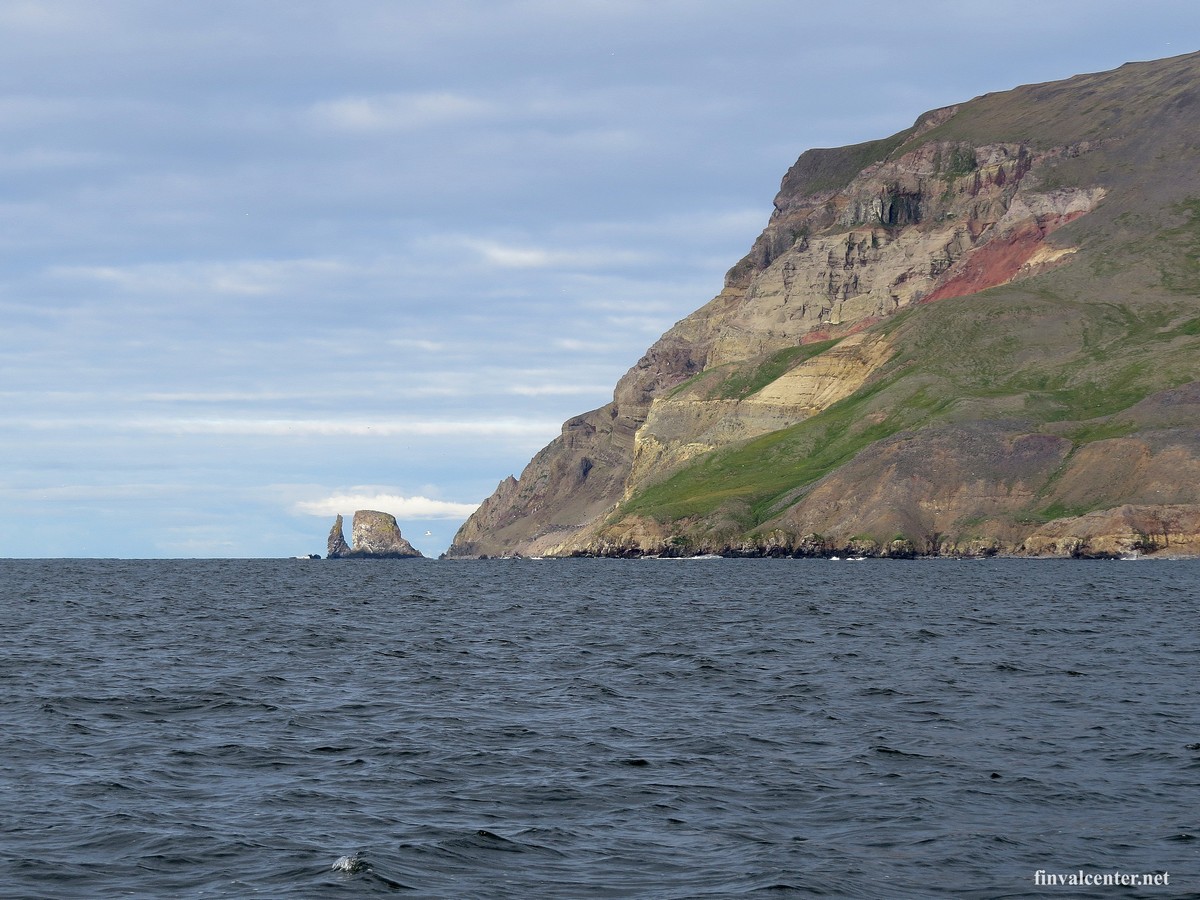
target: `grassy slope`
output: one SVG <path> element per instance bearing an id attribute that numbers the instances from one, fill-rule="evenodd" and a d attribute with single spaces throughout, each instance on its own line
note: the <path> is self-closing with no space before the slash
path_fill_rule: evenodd
<path id="1" fill-rule="evenodd" d="M 666 397 L 670 399 L 678 398 L 715 400 L 720 399 L 743 399 L 760 390 L 803 362 L 817 356 L 839 343 L 841 339 L 837 338 L 783 349 L 768 355 L 734 364 L 725 364 L 700 373 L 677 386 Z"/>
<path id="2" fill-rule="evenodd" d="M 778 513 L 797 492 L 838 468 L 875 441 L 932 423 L 995 420 L 1028 431 L 1047 430 L 1080 444 L 1128 433 L 1132 427 L 1117 415 L 1150 394 L 1200 378 L 1200 323 L 1193 304 L 1166 297 L 1136 305 L 1118 302 L 1065 300 L 1049 290 L 1036 292 L 1010 287 L 918 308 L 885 323 L 898 349 L 895 358 L 862 389 L 819 415 L 785 429 L 704 456 L 667 479 L 638 494 L 622 507 L 621 514 L 639 514 L 665 521 L 726 515 L 747 531 Z M 1030 510 L 1032 517 L 1045 518 L 1039 510 Z"/>

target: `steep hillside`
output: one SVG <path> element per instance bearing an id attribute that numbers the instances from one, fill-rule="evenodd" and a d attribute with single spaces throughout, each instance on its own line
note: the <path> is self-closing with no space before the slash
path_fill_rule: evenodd
<path id="1" fill-rule="evenodd" d="M 1143 551 L 1200 552 L 1200 146 L 1200 53 L 994 94 L 922 115 L 911 129 L 883 140 L 841 149 L 806 151 L 785 176 L 770 221 L 716 298 L 671 328 L 621 380 L 608 405 L 573 419 L 516 479 L 507 478 L 459 532 L 448 556 L 692 553 L 801 554 L 1021 553 L 1093 555 Z"/>

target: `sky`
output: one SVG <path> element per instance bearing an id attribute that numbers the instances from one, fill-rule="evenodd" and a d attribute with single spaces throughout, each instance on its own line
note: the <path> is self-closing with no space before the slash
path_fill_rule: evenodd
<path id="1" fill-rule="evenodd" d="M 858 143 L 899 132 L 925 111 L 989 92 L 1200 50 L 1200 8 L 1191 0 L 1131 4 L 1124 0 L 809 2 L 802 0 L 232 0 L 3 0 L 0 20 L 0 557 L 282 557 L 322 552 L 335 515 L 369 507 L 392 513 L 417 549 L 436 557 L 475 506 L 559 433 L 563 420 L 610 401 L 615 382 L 665 329 L 709 300 L 766 223 L 783 173 L 804 149 Z"/>

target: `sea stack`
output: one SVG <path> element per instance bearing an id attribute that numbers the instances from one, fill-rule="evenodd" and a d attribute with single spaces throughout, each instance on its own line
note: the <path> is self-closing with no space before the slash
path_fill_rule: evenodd
<path id="1" fill-rule="evenodd" d="M 327 542 L 327 558 L 332 559 L 343 558 L 350 555 L 350 546 L 345 542 L 343 527 L 343 517 L 338 514 L 332 527 Z"/>
<path id="2" fill-rule="evenodd" d="M 393 515 L 375 510 L 359 510 L 354 513 L 351 531 L 352 547 L 346 544 L 343 531 L 343 518 L 339 513 L 329 535 L 327 559 L 361 558 L 423 558 L 421 553 L 404 538 Z"/>

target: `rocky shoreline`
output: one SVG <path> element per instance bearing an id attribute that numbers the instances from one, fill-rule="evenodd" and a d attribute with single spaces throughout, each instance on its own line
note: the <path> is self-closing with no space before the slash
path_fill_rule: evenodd
<path id="1" fill-rule="evenodd" d="M 944 558 L 971 559 L 995 557 L 1041 559 L 1183 558 L 1200 556 L 1200 510 L 1190 504 L 1154 506 L 1127 505 L 1033 525 L 998 519 L 981 526 L 972 535 L 931 533 L 915 539 L 900 533 L 883 539 L 863 534 L 796 532 L 780 528 L 743 535 L 733 528 L 722 535 L 691 531 L 698 523 L 665 523 L 642 517 L 620 529 L 601 529 L 582 540 L 577 532 L 566 539 L 552 531 L 532 542 L 532 547 L 501 554 L 460 554 L 480 558 L 615 558 L 720 556 L 728 558 Z"/>
<path id="2" fill-rule="evenodd" d="M 1200 558 L 1200 552 L 1145 551 L 1136 550 L 1125 553 L 1093 550 L 1082 546 L 1062 554 L 1041 554 L 989 548 L 981 551 L 935 552 L 921 552 L 905 547 L 863 552 L 852 549 L 811 551 L 753 548 L 729 548 L 697 554 L 669 549 L 655 552 L 633 547 L 612 549 L 602 552 L 576 550 L 562 556 L 527 557 L 517 553 L 511 556 L 478 556 L 476 560 L 521 560 L 526 559 L 549 560 L 612 559 L 817 559 L 859 561 L 869 559 L 914 560 L 969 560 L 992 559 L 1047 560 L 1178 560 Z M 442 555 L 441 559 L 456 559 Z"/>

